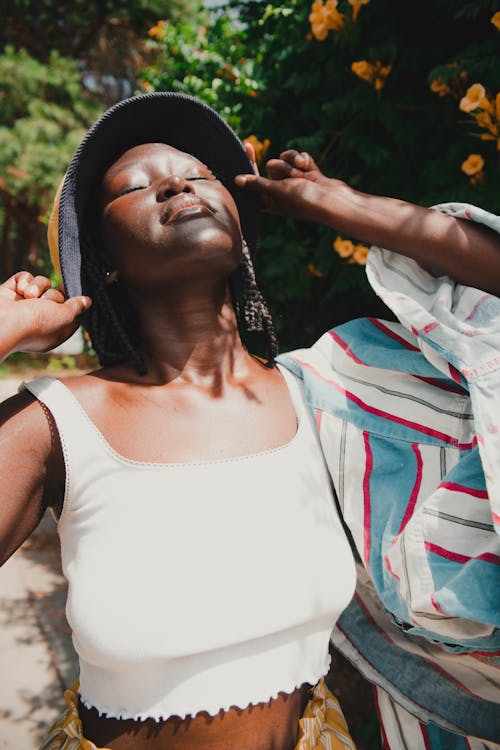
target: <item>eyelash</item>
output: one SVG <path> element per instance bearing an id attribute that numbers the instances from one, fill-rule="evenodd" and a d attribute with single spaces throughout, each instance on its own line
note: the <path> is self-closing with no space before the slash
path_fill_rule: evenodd
<path id="1" fill-rule="evenodd" d="M 137 190 L 146 189 L 147 185 L 138 185 L 136 186 L 132 186 L 125 189 L 120 193 L 118 197 L 120 197 Z M 211 177 L 198 175 L 199 176 L 185 177 L 186 181 L 196 181 L 194 180 L 201 181 L 199 180 L 207 181 L 211 181 Z M 218 177 L 215 175 L 213 175 L 215 181 L 219 181 Z"/>
<path id="2" fill-rule="evenodd" d="M 127 188 L 120 192 L 119 196 L 117 197 L 120 197 L 127 194 L 137 190 L 143 189 L 147 186 L 137 185 L 139 186 L 135 186 Z"/>

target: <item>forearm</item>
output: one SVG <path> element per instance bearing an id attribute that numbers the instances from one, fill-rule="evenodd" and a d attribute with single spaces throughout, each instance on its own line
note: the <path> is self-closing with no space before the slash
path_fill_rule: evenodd
<path id="1" fill-rule="evenodd" d="M 9 324 L 9 322 L 4 319 L 1 324 L 0 345 L 0 362 L 6 359 L 13 352 L 17 351 L 18 337 L 16 334 L 15 327 Z"/>
<path id="2" fill-rule="evenodd" d="M 412 258 L 426 267 L 445 273 L 458 282 L 500 295 L 500 238 L 494 231 L 473 222 L 455 218 L 439 212 L 396 199 L 367 195 L 331 179 L 331 190 L 325 182 L 321 186 L 318 219 L 321 223 L 368 244 L 380 246 Z"/>

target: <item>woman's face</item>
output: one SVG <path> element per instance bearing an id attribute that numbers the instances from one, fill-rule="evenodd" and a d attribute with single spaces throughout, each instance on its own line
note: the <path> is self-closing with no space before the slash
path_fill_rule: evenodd
<path id="1" fill-rule="evenodd" d="M 110 269 L 116 270 L 121 281 L 131 288 L 146 291 L 199 278 L 228 276 L 240 263 L 242 242 L 238 211 L 230 193 L 205 165 L 192 156 L 167 145 L 159 143 L 148 143 L 133 148 L 124 153 L 107 171 L 103 179 L 100 200 L 101 212 L 100 229 L 101 243 L 106 262 Z"/>

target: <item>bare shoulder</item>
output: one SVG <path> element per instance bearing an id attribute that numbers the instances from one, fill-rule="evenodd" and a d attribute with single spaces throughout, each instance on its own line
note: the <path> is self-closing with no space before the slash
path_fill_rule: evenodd
<path id="1" fill-rule="evenodd" d="M 41 403 L 28 391 L 23 391 L 0 403 L 0 564 L 6 560 L 22 543 L 36 527 L 47 507 L 61 508 L 64 491 L 64 468 L 60 443 L 51 415 Z"/>
<path id="2" fill-rule="evenodd" d="M 0 403 L 0 428 L 2 432 L 1 440 L 3 448 L 18 441 L 27 441 L 25 437 L 29 435 L 30 450 L 34 449 L 44 453 L 50 450 L 51 440 L 50 428 L 47 419 L 47 413 L 43 406 L 33 394 L 27 390 L 23 390 Z"/>
<path id="3" fill-rule="evenodd" d="M 127 387 L 118 371 L 115 375 L 112 369 L 101 369 L 78 375 L 59 379 L 71 392 L 90 418 L 109 410 L 112 404 L 117 401 L 118 395 Z"/>

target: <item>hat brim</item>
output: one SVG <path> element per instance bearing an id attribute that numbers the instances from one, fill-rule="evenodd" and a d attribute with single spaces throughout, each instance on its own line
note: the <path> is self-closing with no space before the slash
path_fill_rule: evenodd
<path id="1" fill-rule="evenodd" d="M 68 168 L 60 196 L 58 215 L 58 255 L 65 288 L 70 297 L 88 292 L 82 286 L 80 238 L 89 201 L 106 170 L 127 150 L 143 143 L 165 143 L 193 155 L 210 168 L 229 190 L 238 208 L 243 235 L 253 256 L 255 251 L 260 225 L 259 197 L 234 185 L 234 175 L 241 173 L 251 173 L 253 168 L 242 143 L 236 134 L 217 112 L 194 97 L 173 92 L 156 92 L 137 96 L 118 102 L 100 117 L 84 137 Z"/>

